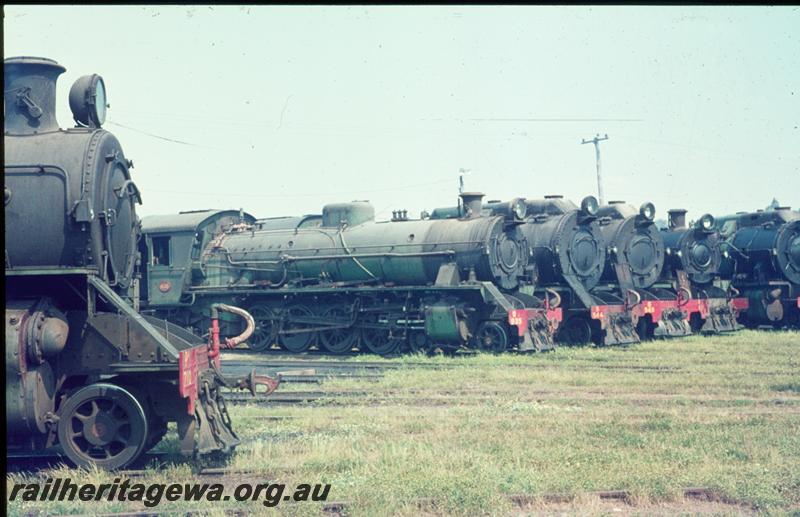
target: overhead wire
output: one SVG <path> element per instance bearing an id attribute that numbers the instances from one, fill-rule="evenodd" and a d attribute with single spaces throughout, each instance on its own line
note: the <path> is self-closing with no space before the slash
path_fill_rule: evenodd
<path id="1" fill-rule="evenodd" d="M 207 192 L 195 192 L 153 189 L 148 189 L 148 192 L 155 192 L 173 194 L 179 194 L 197 196 L 230 196 L 243 197 L 266 198 L 308 197 L 321 197 L 342 195 L 361 194 L 412 189 L 447 183 L 452 183 L 453 179 L 444 179 L 435 181 L 409 185 L 388 187 L 377 189 L 370 189 L 355 191 L 330 192 L 332 191 L 313 193 L 291 194 L 257 194 L 237 192 L 233 193 Z"/>

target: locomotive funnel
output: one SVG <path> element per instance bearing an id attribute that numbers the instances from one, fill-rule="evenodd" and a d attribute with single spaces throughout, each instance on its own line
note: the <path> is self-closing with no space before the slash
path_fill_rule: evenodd
<path id="1" fill-rule="evenodd" d="M 58 76 L 67 70 L 54 60 L 37 57 L 12 57 L 4 60 L 4 97 L 5 107 L 4 130 L 6 134 L 23 135 L 55 131 L 59 129 L 55 114 L 56 83 Z"/>
<path id="2" fill-rule="evenodd" d="M 473 218 L 480 217 L 482 210 L 482 200 L 485 194 L 478 192 L 465 192 L 460 195 L 464 209 L 464 218 Z"/>
<path id="3" fill-rule="evenodd" d="M 668 212 L 668 225 L 670 230 L 674 230 L 684 228 L 686 227 L 686 217 L 687 209 L 669 209 Z"/>

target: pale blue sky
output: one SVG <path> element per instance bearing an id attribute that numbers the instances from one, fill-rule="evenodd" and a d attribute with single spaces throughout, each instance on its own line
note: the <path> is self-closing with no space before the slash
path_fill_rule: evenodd
<path id="1" fill-rule="evenodd" d="M 576 199 L 596 192 L 594 149 L 579 142 L 599 132 L 611 137 L 601 144 L 607 199 L 654 202 L 661 218 L 671 206 L 690 209 L 689 217 L 764 207 L 775 195 L 785 205 L 800 206 L 800 7 L 627 7 L 467 6 L 412 7 L 224 6 L 4 6 L 4 54 L 53 57 L 68 69 L 59 82 L 59 122 L 69 125 L 68 88 L 78 76 L 97 72 L 105 78 L 110 104 L 108 129 L 116 134 L 135 165 L 134 175 L 143 195 L 142 215 L 208 207 L 243 208 L 259 217 L 316 212 L 326 203 L 369 198 L 383 219 L 402 207 L 414 213 L 455 202 L 459 167 L 471 170 L 465 186 L 499 199 L 560 193 Z M 626 121 L 522 121 L 518 119 L 622 119 Z M 192 144 L 172 143 L 140 132 Z"/>

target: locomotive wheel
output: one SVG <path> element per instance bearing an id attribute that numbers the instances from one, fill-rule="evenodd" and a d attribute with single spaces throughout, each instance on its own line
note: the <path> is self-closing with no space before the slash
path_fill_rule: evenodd
<path id="1" fill-rule="evenodd" d="M 429 354 L 432 349 L 432 345 L 425 331 L 419 330 L 415 330 L 410 333 L 408 341 L 408 348 L 410 352 L 414 354 L 423 352 Z"/>
<path id="2" fill-rule="evenodd" d="M 353 327 L 347 328 L 339 328 L 322 331 L 319 332 L 320 344 L 327 351 L 333 354 L 343 354 L 351 351 L 357 342 L 357 332 Z M 349 316 L 347 309 L 339 307 L 331 307 L 325 311 L 323 315 L 326 319 L 330 319 L 336 321 L 343 321 L 348 320 Z"/>
<path id="3" fill-rule="evenodd" d="M 315 334 L 314 332 L 297 332 L 299 333 L 281 334 L 279 337 L 280 344 L 288 351 L 294 353 L 300 353 L 308 351 L 312 345 Z M 312 311 L 303 305 L 294 305 L 286 309 L 286 313 L 290 321 L 283 324 L 283 330 L 300 330 L 308 325 L 304 323 L 292 323 L 291 320 L 295 318 L 306 318 L 312 316 Z"/>
<path id="4" fill-rule="evenodd" d="M 487 321 L 480 324 L 475 336 L 475 340 L 477 347 L 481 350 L 496 353 L 504 352 L 507 348 L 508 344 L 508 335 L 504 328 L 496 322 L 491 321 Z"/>
<path id="5" fill-rule="evenodd" d="M 591 342 L 592 336 L 592 331 L 590 322 L 586 318 L 580 317 L 572 317 L 565 322 L 560 328 L 558 334 L 558 341 L 571 346 L 587 345 Z"/>
<path id="6" fill-rule="evenodd" d="M 95 465 L 101 468 L 112 470 L 125 467 L 135 460 L 146 450 L 148 430 L 148 423 L 145 411 L 139 401 L 128 391 L 116 385 L 104 383 L 97 383 L 82 388 L 69 397 L 60 411 L 60 419 L 58 423 L 58 435 L 59 441 L 67 457 L 77 466 L 86 468 Z"/>
<path id="7" fill-rule="evenodd" d="M 371 352 L 380 355 L 387 355 L 392 354 L 398 351 L 404 343 L 403 337 L 397 337 L 390 329 L 376 328 L 363 328 L 361 334 L 361 343 Z M 371 324 L 379 324 L 379 318 L 373 315 L 367 318 L 365 322 Z"/>
<path id="8" fill-rule="evenodd" d="M 274 325 L 273 321 L 275 316 L 272 310 L 268 307 L 264 305 L 255 305 L 248 310 L 253 317 L 256 325 L 254 333 L 248 341 L 248 345 L 251 350 L 255 352 L 262 352 L 269 349 L 275 341 Z"/>

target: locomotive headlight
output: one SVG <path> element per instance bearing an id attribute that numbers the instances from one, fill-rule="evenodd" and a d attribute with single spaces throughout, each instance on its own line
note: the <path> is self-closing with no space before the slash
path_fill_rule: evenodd
<path id="1" fill-rule="evenodd" d="M 649 221 L 653 221 L 655 214 L 655 206 L 651 202 L 647 202 L 642 204 L 639 211 L 640 215 L 644 218 Z"/>
<path id="2" fill-rule="evenodd" d="M 727 259 L 729 257 L 729 253 L 728 250 L 724 250 L 722 253 L 723 257 Z"/>
<path id="3" fill-rule="evenodd" d="M 83 76 L 76 80 L 71 89 L 69 95 L 69 103 L 74 119 L 79 125 L 96 128 L 100 127 L 106 120 L 106 110 L 108 106 L 107 102 L 106 89 L 102 77 L 96 74 Z"/>
<path id="4" fill-rule="evenodd" d="M 582 200 L 581 205 L 581 210 L 587 214 L 591 216 L 596 215 L 598 210 L 599 206 L 598 200 L 593 196 L 587 196 Z"/>
<path id="5" fill-rule="evenodd" d="M 515 199 L 512 203 L 512 211 L 515 218 L 520 220 L 524 219 L 527 214 L 527 206 L 523 199 Z"/>
<path id="6" fill-rule="evenodd" d="M 715 222 L 713 216 L 710 214 L 704 214 L 699 221 L 701 228 L 706 231 L 710 231 L 713 227 Z"/>

